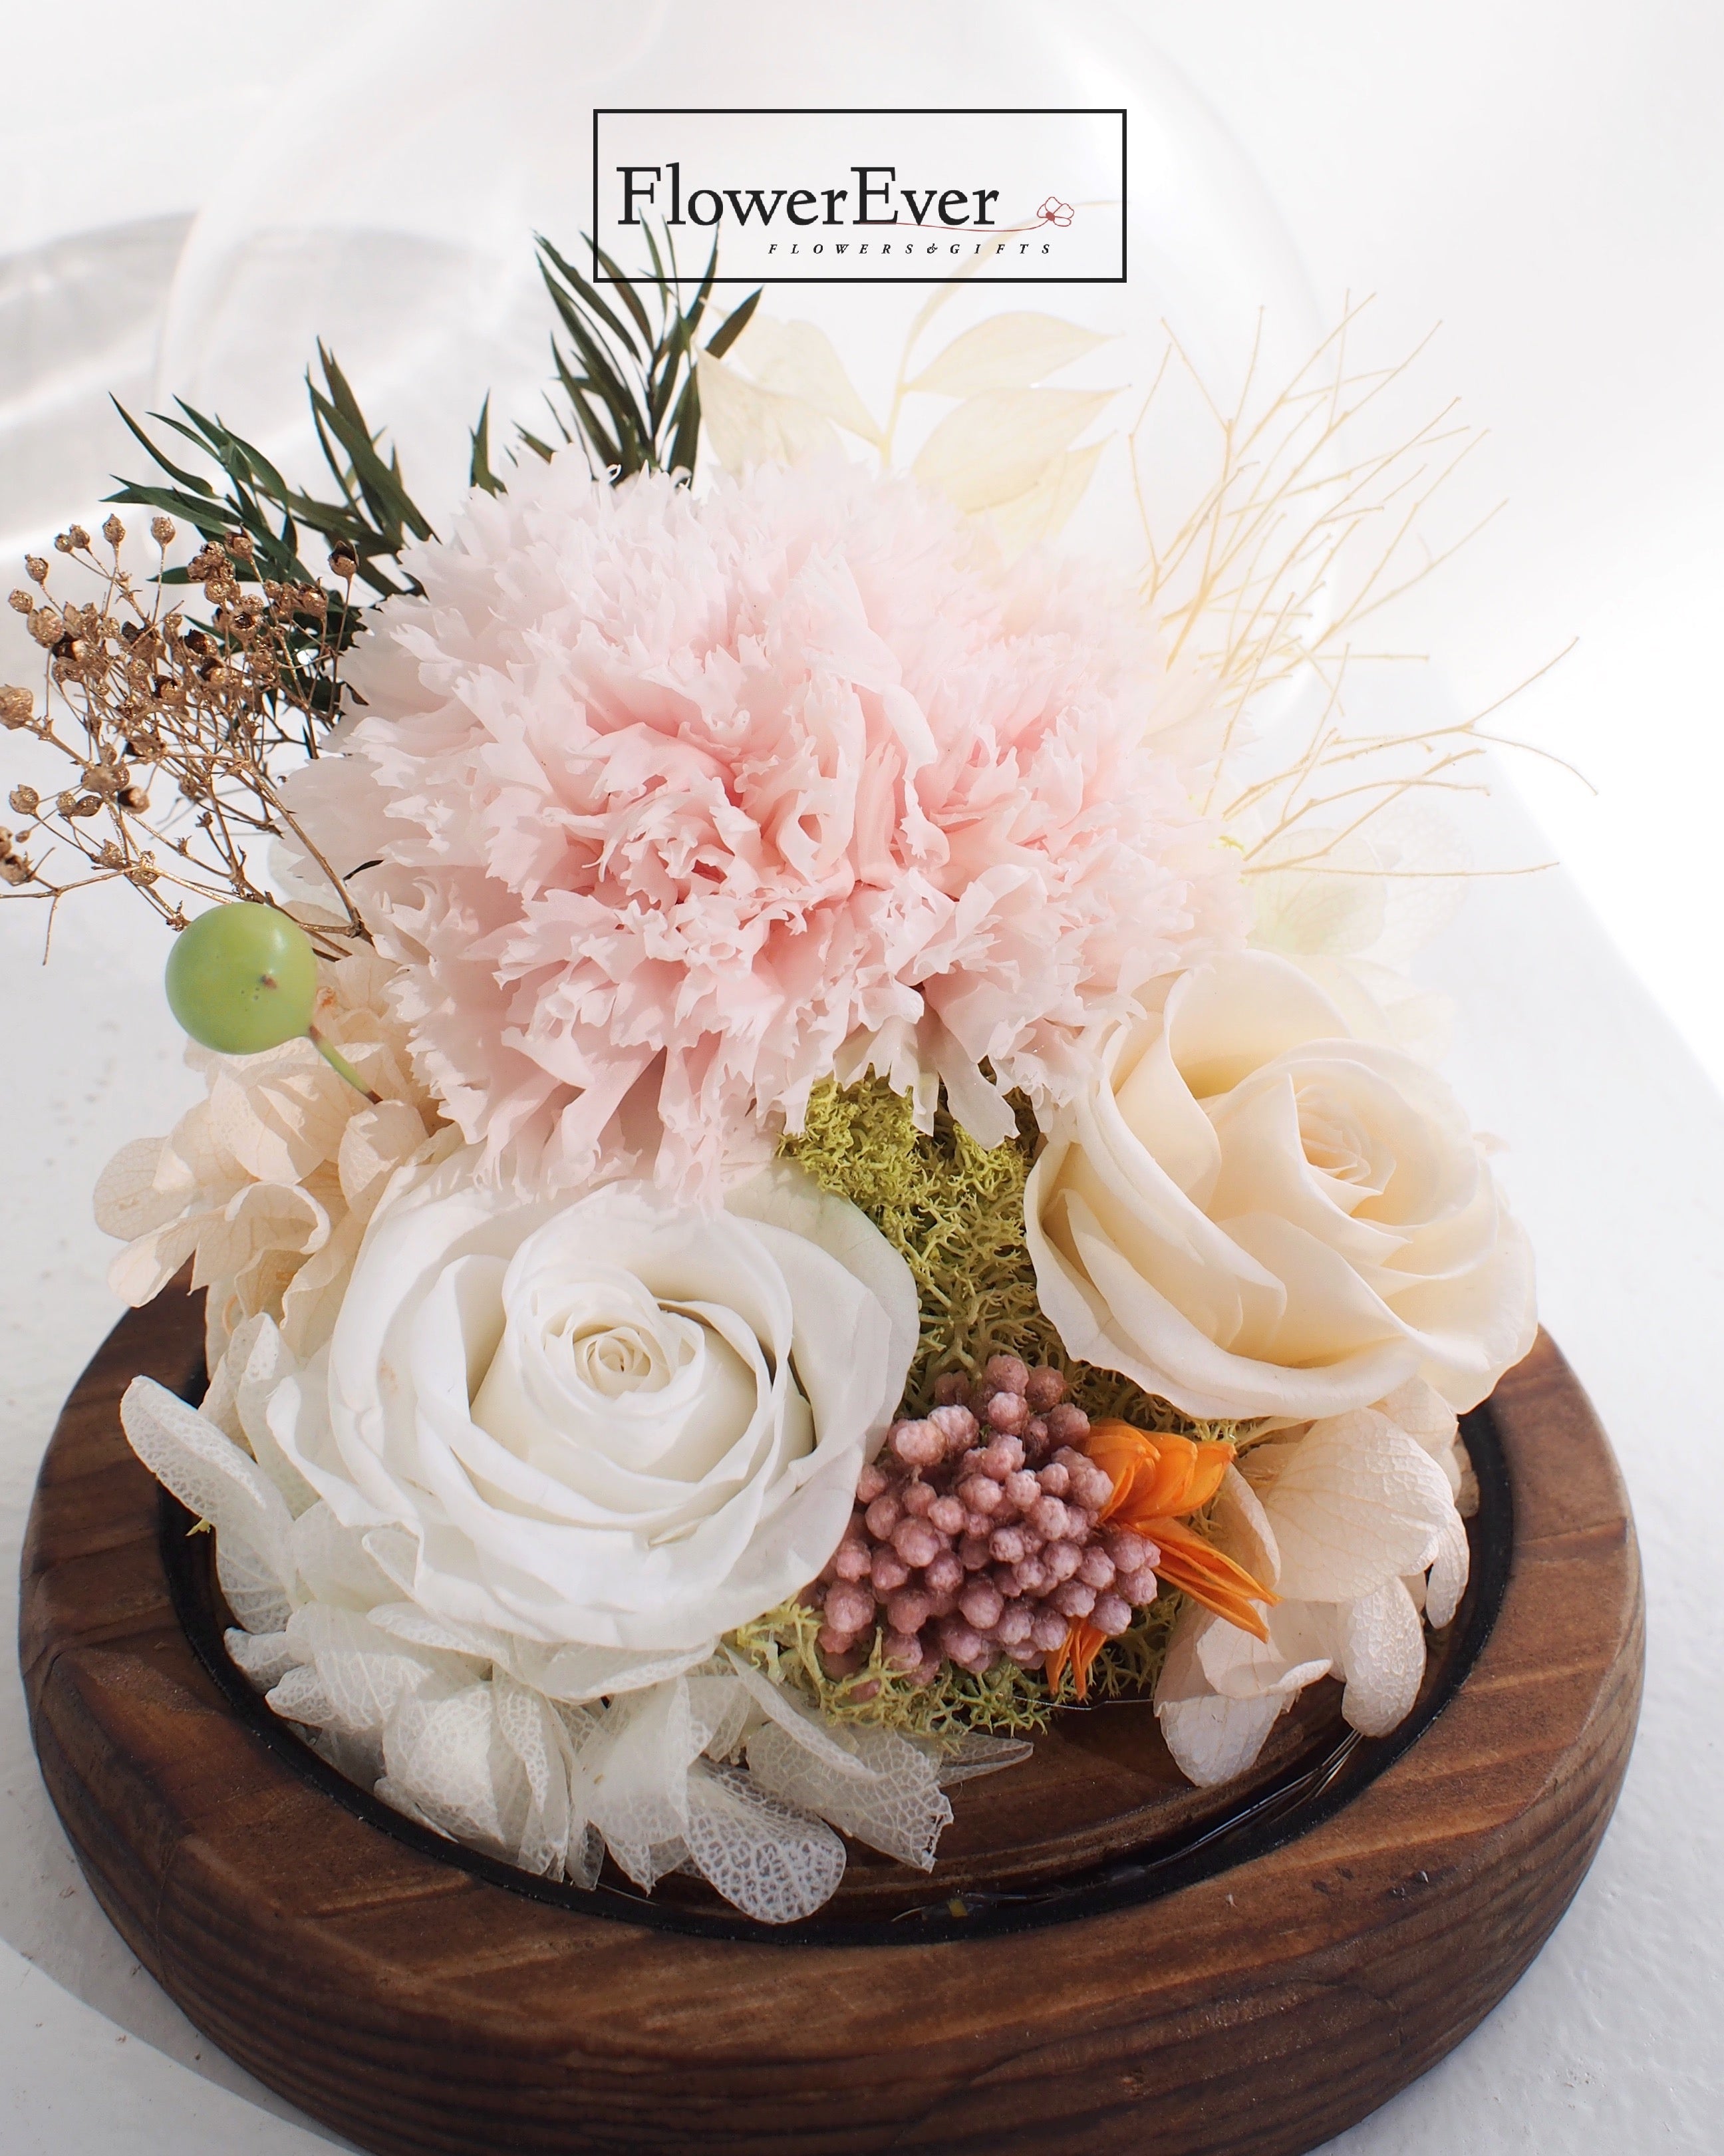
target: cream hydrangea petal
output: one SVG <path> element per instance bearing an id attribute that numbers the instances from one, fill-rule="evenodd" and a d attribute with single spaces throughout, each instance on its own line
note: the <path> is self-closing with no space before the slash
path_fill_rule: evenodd
<path id="1" fill-rule="evenodd" d="M 1446 1480 L 1429 1455 L 1380 1414 L 1367 1409 L 1317 1421 L 1290 1451 L 1265 1501 L 1281 1561 L 1278 1590 L 1289 1599 L 1350 1604 L 1429 1562 L 1439 1537 L 1455 1515 Z"/>
<path id="2" fill-rule="evenodd" d="M 1430 1563 L 1423 1607 L 1427 1620 L 1434 1629 L 1442 1630 L 1454 1620 L 1470 1576 L 1470 1545 L 1463 1522 L 1458 1512 L 1444 1524 L 1436 1552 Z"/>
<path id="3" fill-rule="evenodd" d="M 1168 1749 L 1182 1773 L 1198 1787 L 1213 1787 L 1245 1771 L 1255 1761 L 1266 1738 L 1292 1696 L 1268 1691 L 1246 1699 L 1225 1698 L 1210 1689 L 1198 1659 L 1198 1638 L 1204 1628 L 1222 1622 L 1190 1604 L 1178 1621 L 1154 1694 L 1154 1711 Z"/>
<path id="4" fill-rule="evenodd" d="M 1218 1544 L 1256 1579 L 1271 1589 L 1280 1584 L 1280 1559 L 1271 1522 L 1251 1483 L 1234 1466 L 1229 1466 L 1213 1505 L 1211 1517 Z"/>
<path id="5" fill-rule="evenodd" d="M 146 1137 L 128 1142 L 102 1170 L 93 1194 L 93 1210 L 96 1224 L 104 1233 L 130 1241 L 159 1229 L 184 1210 L 188 1179 L 166 1139 Z"/>
<path id="6" fill-rule="evenodd" d="M 200 1239 L 214 1223 L 217 1215 L 204 1213 L 178 1220 L 137 1237 L 111 1260 L 106 1277 L 112 1291 L 131 1306 L 140 1307 L 164 1289 L 198 1248 Z"/>
<path id="7" fill-rule="evenodd" d="M 1347 1678 L 1342 1710 L 1349 1724 L 1370 1738 L 1386 1735 L 1399 1723 L 1414 1704 L 1425 1667 L 1424 1635 L 1419 1615 L 1403 1583 L 1397 1577 L 1344 1609 L 1337 1670 Z"/>
<path id="8" fill-rule="evenodd" d="M 1284 1602 L 1268 1611 L 1266 1641 L 1220 1618 L 1203 1628 L 1194 1641 L 1198 1665 L 1210 1687 L 1224 1698 L 1248 1699 L 1271 1692 L 1290 1697 L 1331 1671 L 1339 1647 L 1331 1613 L 1321 1605 Z"/>

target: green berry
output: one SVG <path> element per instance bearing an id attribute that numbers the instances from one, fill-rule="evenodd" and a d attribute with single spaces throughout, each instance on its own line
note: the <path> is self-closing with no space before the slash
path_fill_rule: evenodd
<path id="1" fill-rule="evenodd" d="M 311 1024 L 317 988 L 316 954 L 305 932 L 287 916 L 262 904 L 231 902 L 199 916 L 176 937 L 166 968 L 165 986 L 170 1009 L 185 1031 L 203 1046 L 227 1055 L 255 1054 L 306 1034 Z"/>

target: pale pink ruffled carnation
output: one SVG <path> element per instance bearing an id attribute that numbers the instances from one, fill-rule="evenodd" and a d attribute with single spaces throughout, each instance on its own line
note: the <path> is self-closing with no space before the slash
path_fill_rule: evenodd
<path id="1" fill-rule="evenodd" d="M 967 1127 L 991 1143 L 1011 1126 L 980 1065 L 1042 1104 L 1063 1099 L 1077 1079 L 1083 1030 L 1124 1010 L 1142 983 L 1244 940 L 1234 867 L 1193 804 L 1186 757 L 1208 717 L 1201 683 L 1169 676 L 1131 596 L 1037 556 L 1007 567 L 974 527 L 913 484 L 842 466 L 765 467 L 698 497 L 657 475 L 608 487 L 564 457 L 495 500 L 475 495 L 452 540 L 409 557 L 425 596 L 392 603 L 352 668 L 365 710 L 298 783 L 297 808 L 322 848 L 347 872 L 383 951 L 404 966 L 397 988 L 423 1071 L 492 1171 L 571 1188 L 657 1146 L 653 1173 L 667 1190 L 710 1201 L 726 1166 L 799 1122 L 813 1085 L 878 1067 L 930 1112 L 938 1080 Z"/>

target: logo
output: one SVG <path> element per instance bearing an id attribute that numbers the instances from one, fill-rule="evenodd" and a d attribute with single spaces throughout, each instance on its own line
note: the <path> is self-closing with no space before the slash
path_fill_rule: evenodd
<path id="1" fill-rule="evenodd" d="M 716 244 L 719 282 L 945 282 L 961 272 L 984 282 L 1123 282 L 1126 278 L 1126 112 L 1121 109 L 988 110 L 596 110 L 593 116 L 593 281 L 644 282 L 653 278 L 652 245 L 670 243 L 684 270 L 703 267 Z"/>

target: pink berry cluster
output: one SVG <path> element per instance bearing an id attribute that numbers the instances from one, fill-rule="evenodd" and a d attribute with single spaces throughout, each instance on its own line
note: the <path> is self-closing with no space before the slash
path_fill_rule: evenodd
<path id="1" fill-rule="evenodd" d="M 1072 1620 L 1083 1619 L 1105 1636 L 1116 1636 L 1157 1594 L 1157 1548 L 1141 1535 L 1098 1520 L 1113 1491 L 1110 1477 L 1079 1449 L 1090 1428 L 1085 1412 L 1065 1399 L 1065 1378 L 1051 1366 L 1031 1369 L 1016 1355 L 994 1355 L 973 1386 L 960 1374 L 941 1378 L 928 1415 L 895 1421 L 877 1459 L 861 1471 L 850 1527 L 809 1595 L 824 1617 L 818 1643 L 829 1673 L 848 1676 L 866 1661 L 876 1629 L 884 1626 L 885 1658 L 922 1683 L 932 1681 L 946 1661 L 979 1676 L 1003 1657 L 1030 1667 L 1064 1645 Z"/>

